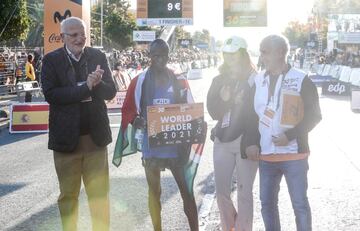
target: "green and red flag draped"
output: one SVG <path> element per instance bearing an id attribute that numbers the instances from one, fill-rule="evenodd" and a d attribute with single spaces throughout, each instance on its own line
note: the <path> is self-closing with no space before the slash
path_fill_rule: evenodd
<path id="1" fill-rule="evenodd" d="M 122 109 L 122 117 L 121 126 L 119 130 L 112 161 L 115 166 L 119 167 L 122 161 L 122 157 L 133 154 L 137 152 L 137 142 L 135 138 L 135 129 L 131 124 L 136 116 L 140 114 L 140 102 L 142 90 L 142 85 L 144 81 L 146 75 L 146 71 L 145 71 L 139 75 L 132 80 L 129 86 Z M 193 185 L 194 181 L 197 171 L 198 166 L 200 162 L 204 146 L 204 142 L 200 144 L 192 144 L 188 151 L 190 152 L 188 161 L 184 166 L 184 170 L 187 186 L 190 193 L 193 193 Z M 185 88 L 190 89 L 187 80 L 183 76 L 179 76 L 177 79 L 181 85 Z M 188 103 L 194 102 L 193 98 L 189 89 L 187 92 L 187 99 Z M 206 125 L 205 128 L 205 138 L 206 136 Z"/>

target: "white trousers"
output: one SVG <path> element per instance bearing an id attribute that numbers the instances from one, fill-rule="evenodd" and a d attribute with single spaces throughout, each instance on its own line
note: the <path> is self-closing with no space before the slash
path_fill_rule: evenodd
<path id="1" fill-rule="evenodd" d="M 241 158 L 240 149 L 241 136 L 234 141 L 226 143 L 220 142 L 216 137 L 214 144 L 213 157 L 217 202 L 220 212 L 221 226 L 223 231 L 227 231 L 235 229 L 237 231 L 252 231 L 253 215 L 253 183 L 255 179 L 258 167 L 258 161 L 254 161 Z M 234 171 L 236 168 L 237 197 L 237 211 L 231 199 L 231 192 L 232 178 Z"/>

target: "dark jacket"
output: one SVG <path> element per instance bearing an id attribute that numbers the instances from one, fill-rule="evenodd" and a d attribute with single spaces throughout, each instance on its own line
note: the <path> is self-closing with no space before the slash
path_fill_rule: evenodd
<path id="1" fill-rule="evenodd" d="M 105 71 L 101 81 L 91 92 L 86 84 L 77 87 L 76 75 L 64 47 L 60 48 L 48 54 L 43 58 L 43 62 L 41 78 L 43 92 L 46 100 L 50 105 L 49 122 L 49 137 L 48 148 L 60 152 L 72 152 L 77 146 L 80 134 L 80 107 L 81 101 L 91 96 L 92 100 L 89 104 L 90 116 L 89 120 L 90 126 L 90 134 L 95 144 L 99 146 L 105 146 L 112 141 L 107 110 L 104 100 L 110 100 L 115 96 L 116 90 L 107 61 L 105 54 L 95 48 L 86 47 L 79 63 L 81 69 L 86 69 L 86 73 L 90 73 L 96 70 L 96 66 L 99 65 Z"/>
<path id="2" fill-rule="evenodd" d="M 212 132 L 213 135 L 218 138 L 220 142 L 230 142 L 243 135 L 241 142 L 241 149 L 242 157 L 246 159 L 245 148 L 253 144 L 254 143 L 249 143 L 245 133 L 247 124 L 252 124 L 258 119 L 250 115 L 251 110 L 249 110 L 251 101 L 250 96 L 250 89 L 249 81 L 245 80 L 233 80 L 223 75 L 220 75 L 214 78 L 207 95 L 207 108 L 210 115 L 213 119 L 218 121 Z M 221 99 L 220 95 L 220 91 L 223 86 L 230 86 L 231 98 L 230 100 L 226 102 Z M 229 126 L 222 128 L 222 121 L 225 114 L 230 111 L 231 111 Z M 237 94 L 241 94 L 240 100 L 234 101 Z"/>

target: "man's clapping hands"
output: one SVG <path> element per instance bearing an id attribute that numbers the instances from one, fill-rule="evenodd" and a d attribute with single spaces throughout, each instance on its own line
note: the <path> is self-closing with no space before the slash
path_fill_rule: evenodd
<path id="1" fill-rule="evenodd" d="M 104 70 L 100 69 L 100 65 L 97 65 L 97 66 L 96 70 L 89 74 L 87 79 L 86 83 L 89 89 L 91 90 L 97 85 L 101 82 L 102 76 L 104 72 Z"/>

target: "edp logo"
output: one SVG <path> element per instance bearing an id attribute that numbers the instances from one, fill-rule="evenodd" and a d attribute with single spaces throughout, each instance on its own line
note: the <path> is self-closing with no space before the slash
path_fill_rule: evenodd
<path id="1" fill-rule="evenodd" d="M 346 86 L 342 84 L 338 83 L 336 84 L 329 84 L 328 88 L 328 92 L 333 93 L 331 92 L 338 93 L 340 95 L 346 91 Z"/>

